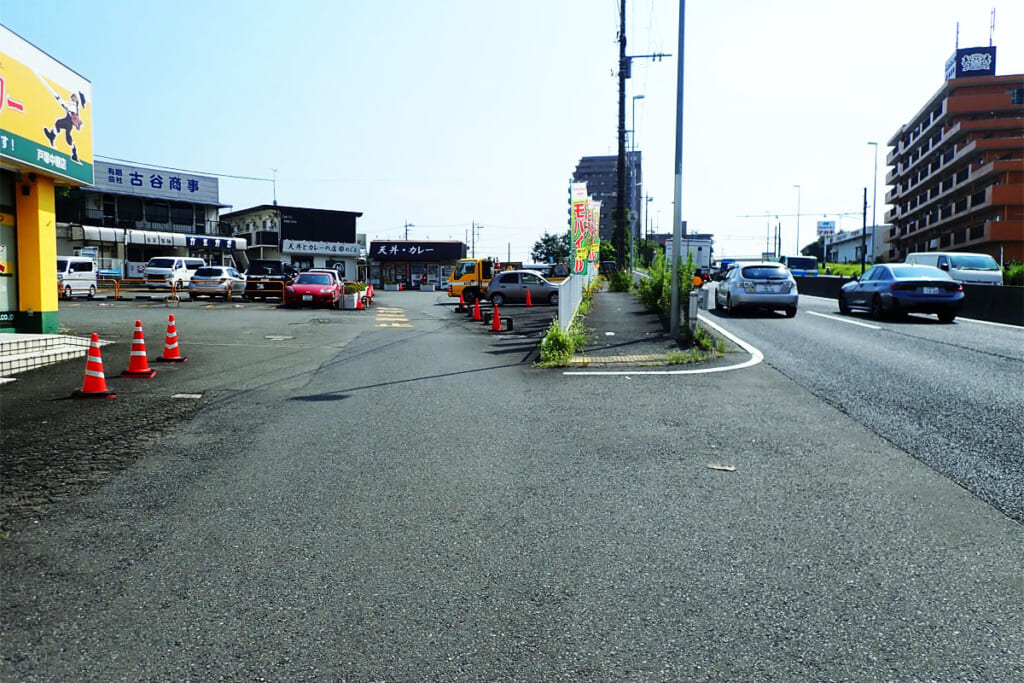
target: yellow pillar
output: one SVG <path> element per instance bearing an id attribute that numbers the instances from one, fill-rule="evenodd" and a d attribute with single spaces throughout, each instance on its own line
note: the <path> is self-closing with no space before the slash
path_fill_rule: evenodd
<path id="1" fill-rule="evenodd" d="M 22 332 L 56 333 L 59 327 L 56 258 L 55 190 L 53 179 L 39 174 L 23 172 L 17 182 L 15 190 L 16 200 L 17 268 L 19 299 L 17 329 Z"/>

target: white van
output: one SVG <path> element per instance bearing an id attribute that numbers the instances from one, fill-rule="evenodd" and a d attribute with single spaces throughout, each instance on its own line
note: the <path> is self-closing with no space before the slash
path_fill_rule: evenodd
<path id="1" fill-rule="evenodd" d="M 993 257 L 987 254 L 963 252 L 919 252 L 907 254 L 905 262 L 936 267 L 947 272 L 953 279 L 963 283 L 972 284 L 1003 285 L 1003 271 Z"/>
<path id="2" fill-rule="evenodd" d="M 179 292 L 186 289 L 195 271 L 207 264 L 200 258 L 168 256 L 166 257 L 155 257 L 149 260 L 144 269 L 144 276 L 147 287 L 170 289 L 174 284 Z"/>
<path id="3" fill-rule="evenodd" d="M 68 298 L 78 295 L 86 295 L 91 298 L 95 295 L 97 287 L 97 267 L 93 259 L 87 257 L 73 256 L 57 256 L 57 278 L 59 295 Z"/>

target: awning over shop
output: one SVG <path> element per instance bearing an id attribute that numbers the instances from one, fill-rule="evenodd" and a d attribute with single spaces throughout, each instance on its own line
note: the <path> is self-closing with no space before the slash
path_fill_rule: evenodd
<path id="1" fill-rule="evenodd" d="M 231 250 L 245 250 L 248 244 L 244 238 L 230 237 L 218 237 L 169 232 L 164 232 L 127 229 L 127 243 L 135 245 L 155 245 L 173 247 L 208 248 Z M 125 229 L 95 226 L 82 226 L 72 225 L 72 239 L 93 242 L 125 244 Z"/>

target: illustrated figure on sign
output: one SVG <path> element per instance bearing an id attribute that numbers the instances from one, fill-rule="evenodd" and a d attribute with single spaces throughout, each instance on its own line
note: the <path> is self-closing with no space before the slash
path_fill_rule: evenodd
<path id="1" fill-rule="evenodd" d="M 49 141 L 51 147 L 55 147 L 55 141 L 59 133 L 63 130 L 65 142 L 71 147 L 73 161 L 78 162 L 77 148 L 72 136 L 72 129 L 80 130 L 82 126 L 80 112 L 85 106 L 85 98 L 83 93 L 72 93 L 69 102 L 63 99 L 51 89 L 51 92 L 65 112 L 63 117 L 55 121 L 53 128 L 44 128 L 43 131 Z"/>

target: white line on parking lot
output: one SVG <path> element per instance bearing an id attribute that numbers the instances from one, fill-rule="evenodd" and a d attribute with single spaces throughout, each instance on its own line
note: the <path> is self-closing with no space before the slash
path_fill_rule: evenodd
<path id="1" fill-rule="evenodd" d="M 881 329 L 880 326 L 870 324 L 844 318 L 834 314 L 824 314 L 812 311 L 806 311 L 807 314 L 813 315 L 831 320 L 876 330 Z"/>
<path id="2" fill-rule="evenodd" d="M 595 375 L 618 376 L 653 375 L 687 375 L 706 374 L 737 370 L 755 365 L 763 361 L 764 357 L 760 351 L 748 343 L 740 339 L 701 314 L 698 319 L 704 324 L 712 328 L 745 350 L 751 357 L 747 360 L 739 364 L 700 369 L 680 370 L 645 370 L 641 371 L 633 370 L 603 371 L 599 370 L 585 371 L 565 371 L 562 375 Z"/>

